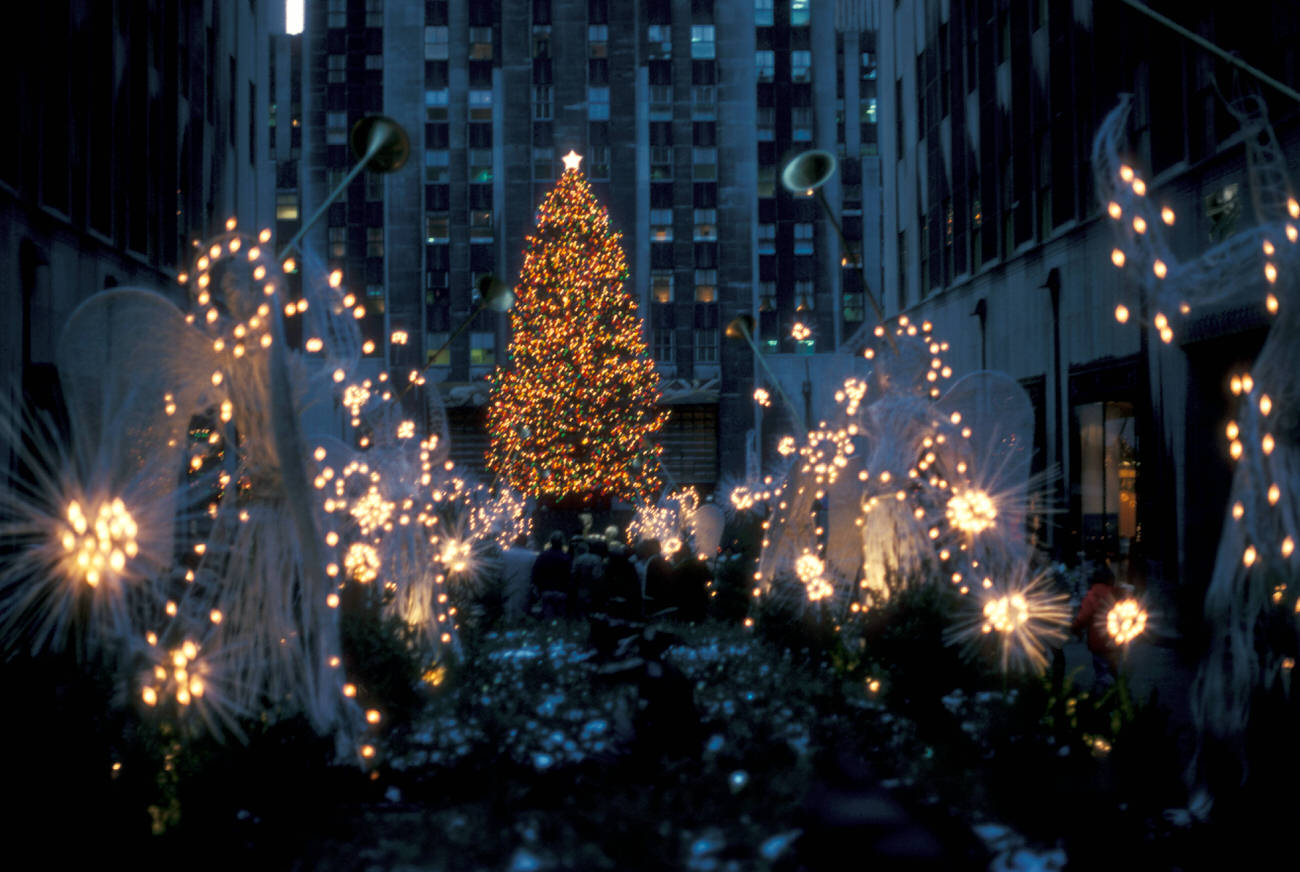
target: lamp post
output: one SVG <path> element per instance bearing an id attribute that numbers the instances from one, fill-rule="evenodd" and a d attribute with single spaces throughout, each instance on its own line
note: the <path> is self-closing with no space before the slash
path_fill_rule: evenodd
<path id="1" fill-rule="evenodd" d="M 881 305 L 871 290 L 866 278 L 864 261 L 856 246 L 851 246 L 843 233 L 842 226 L 834 214 L 821 187 L 830 180 L 837 167 L 837 160 L 831 153 L 823 150 L 808 150 L 797 155 L 787 163 L 781 174 L 782 185 L 792 193 L 815 196 L 824 211 L 840 242 L 842 252 L 853 250 L 857 255 L 856 260 L 864 294 L 870 304 L 878 323 L 883 325 L 885 318 Z M 892 350 L 897 351 L 897 346 L 891 333 L 885 330 L 885 336 Z"/>

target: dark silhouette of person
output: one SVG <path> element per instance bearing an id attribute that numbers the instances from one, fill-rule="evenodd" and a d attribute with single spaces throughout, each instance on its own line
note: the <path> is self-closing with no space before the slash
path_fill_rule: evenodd
<path id="1" fill-rule="evenodd" d="M 643 617 L 643 605 L 639 577 L 630 559 L 630 554 L 626 546 L 616 542 L 609 544 L 609 554 L 604 565 L 604 573 L 600 588 L 601 595 L 596 606 L 611 617 L 631 621 L 640 621 Z"/>
<path id="2" fill-rule="evenodd" d="M 709 587 L 712 577 L 706 561 L 699 559 L 689 544 L 684 544 L 680 550 L 672 571 L 671 594 L 671 604 L 677 608 L 676 617 L 681 620 L 696 622 L 704 619 L 707 615 L 709 600 Z"/>
<path id="3" fill-rule="evenodd" d="M 574 537 L 571 543 L 570 554 L 572 558 L 571 566 L 573 587 L 575 596 L 574 608 L 578 614 L 588 614 L 594 606 L 603 573 L 603 560 L 591 551 L 587 540 L 580 537 Z"/>
<path id="4" fill-rule="evenodd" d="M 645 582 L 644 588 L 645 608 L 648 615 L 673 607 L 672 586 L 672 568 L 668 561 L 663 557 L 661 545 L 658 539 L 650 539 L 641 543 L 638 552 L 646 563 Z"/>
<path id="5" fill-rule="evenodd" d="M 551 533 L 547 547 L 535 560 L 531 574 L 531 583 L 536 599 L 540 604 L 540 612 L 543 620 L 569 615 L 572 596 L 572 583 L 570 557 L 564 550 L 565 538 L 563 532 L 558 530 Z"/>
<path id="6" fill-rule="evenodd" d="M 1114 574 L 1105 563 L 1100 563 L 1093 571 L 1090 577 L 1090 587 L 1071 626 L 1071 632 L 1076 634 L 1086 630 L 1087 647 L 1092 654 L 1096 688 L 1104 689 L 1114 684 L 1118 673 L 1118 661 L 1117 652 L 1109 635 L 1106 623 L 1108 614 L 1117 599 Z"/>

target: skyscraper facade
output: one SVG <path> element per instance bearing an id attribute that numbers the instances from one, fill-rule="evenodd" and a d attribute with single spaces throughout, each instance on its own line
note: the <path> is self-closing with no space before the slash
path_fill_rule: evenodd
<path id="1" fill-rule="evenodd" d="M 309 213 L 351 166 L 348 131 L 366 113 L 382 112 L 399 122 L 411 138 L 411 167 L 390 175 L 358 179 L 311 238 L 310 248 L 368 300 L 364 329 L 376 343 L 374 358 L 397 369 L 429 367 L 449 410 L 454 459 L 481 471 L 486 374 L 506 360 L 508 320 L 485 311 L 447 345 L 475 308 L 474 287 L 487 273 L 514 282 L 537 206 L 562 172 L 561 158 L 572 149 L 622 237 L 629 264 L 628 291 L 637 297 L 671 417 L 663 438 L 668 473 L 676 483 L 710 487 L 754 461 L 792 423 L 786 410 L 754 406 L 755 359 L 748 344 L 725 339 L 727 322 L 745 312 L 756 319 L 756 345 L 796 398 L 820 354 L 832 352 L 865 318 L 859 260 L 871 285 L 879 280 L 878 184 L 873 3 L 795 0 L 492 0 L 432 0 L 421 5 L 371 0 L 327 0 L 309 5 L 303 41 L 303 147 L 299 207 Z M 841 170 L 827 188 L 852 243 L 845 253 L 811 199 L 783 191 L 777 177 L 786 159 L 810 147 L 837 154 Z M 796 320 L 813 328 L 808 341 L 790 338 Z"/>
<path id="2" fill-rule="evenodd" d="M 951 343 L 953 370 L 1000 369 L 1019 379 L 1035 404 L 1035 465 L 1057 476 L 1044 495 L 1057 512 L 1047 516 L 1043 538 L 1066 560 L 1083 553 L 1139 556 L 1160 576 L 1204 585 L 1213 562 L 1231 474 L 1223 428 L 1230 415 L 1229 372 L 1247 370 L 1269 332 L 1262 272 L 1242 273 L 1240 296 L 1232 304 L 1168 314 L 1176 323 L 1167 343 L 1142 305 L 1141 281 L 1113 263 L 1116 231 L 1094 183 L 1091 150 L 1098 127 L 1126 93 L 1134 98 L 1127 124 L 1127 156 L 1155 205 L 1168 207 L 1169 226 L 1159 228 L 1178 257 L 1190 264 L 1219 242 L 1262 220 L 1247 194 L 1259 181 L 1248 157 L 1249 134 L 1228 111 L 1228 102 L 1259 93 L 1293 179 L 1300 170 L 1300 104 L 1147 15 L 1114 3 L 901 2 L 881 5 L 882 131 L 884 283 L 888 311 L 930 320 Z M 1181 7 L 1177 23 L 1294 89 L 1300 57 L 1295 46 L 1300 17 L 1271 4 L 1217 9 Z"/>
<path id="3" fill-rule="evenodd" d="M 57 406 L 54 355 L 61 328 L 77 304 L 100 289 L 131 285 L 178 295 L 177 275 L 188 267 L 202 238 L 222 231 L 229 216 L 249 227 L 268 227 L 273 208 L 265 122 L 268 110 L 269 33 L 283 26 L 283 7 L 271 3 L 125 2 L 23 4 L 10 10 L 9 24 L 27 49 L 0 54 L 5 83 L 0 100 L 10 131 L 0 146 L 0 299 L 8 315 L 0 320 L 0 371 L 17 376 L 3 391 L 26 394 L 39 407 Z"/>

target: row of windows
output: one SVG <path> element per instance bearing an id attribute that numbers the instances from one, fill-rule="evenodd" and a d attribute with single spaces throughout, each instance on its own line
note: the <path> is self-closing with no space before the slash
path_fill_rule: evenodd
<path id="1" fill-rule="evenodd" d="M 718 363 L 719 338 L 717 329 L 693 330 L 693 358 L 696 363 Z M 677 330 L 669 328 L 657 328 L 652 330 L 652 340 L 651 355 L 656 362 L 671 363 L 676 360 L 676 346 Z"/>

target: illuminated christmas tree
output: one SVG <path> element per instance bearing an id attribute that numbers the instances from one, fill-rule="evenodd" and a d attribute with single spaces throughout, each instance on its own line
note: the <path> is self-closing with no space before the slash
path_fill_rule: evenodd
<path id="1" fill-rule="evenodd" d="M 607 211 L 598 205 L 578 165 L 579 157 L 570 151 L 563 176 L 539 209 L 536 233 L 528 237 L 511 322 L 510 368 L 495 372 L 487 419 L 491 442 L 487 455 L 487 466 L 523 493 L 543 498 L 593 500 L 605 498 L 633 499 L 651 494 L 660 487 L 660 447 L 653 439 L 666 421 L 667 412 L 658 408 L 657 375 L 642 336 L 635 300 L 623 289 L 628 270 L 617 232 L 611 231 Z"/>

